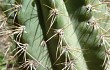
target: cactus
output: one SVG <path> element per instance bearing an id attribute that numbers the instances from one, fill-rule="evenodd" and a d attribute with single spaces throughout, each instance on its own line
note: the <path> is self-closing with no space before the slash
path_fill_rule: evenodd
<path id="1" fill-rule="evenodd" d="M 11 45 L 8 46 L 5 51 L 5 54 L 0 54 L 0 66 L 3 61 L 3 63 L 1 69 L 5 68 L 6 69 L 10 68 L 12 69 L 19 70 L 17 69 L 24 70 L 109 70 L 110 68 L 110 61 L 109 56 L 110 58 L 109 32 L 110 31 L 109 26 L 110 28 L 109 19 L 109 9 L 106 4 L 110 2 L 102 2 L 98 0 L 3 0 L 5 1 L 0 1 L 0 8 L 1 8 L 4 15 L 4 18 L 0 19 L 1 24 L 0 27 L 1 33 L 0 31 L 0 36 L 8 36 L 10 43 L 11 41 Z"/>

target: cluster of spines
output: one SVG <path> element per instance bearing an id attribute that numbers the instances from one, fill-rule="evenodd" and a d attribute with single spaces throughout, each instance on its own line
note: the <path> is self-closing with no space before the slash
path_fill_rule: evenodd
<path id="1" fill-rule="evenodd" d="M 80 21 L 86 21 L 88 23 L 86 24 L 88 28 L 87 30 L 89 31 L 90 29 L 90 32 L 96 31 L 98 31 L 98 33 L 96 36 L 97 39 L 95 40 L 99 39 L 98 40 L 99 43 L 97 44 L 99 47 L 99 44 L 104 44 L 103 46 L 104 48 L 105 46 L 105 50 L 107 52 L 106 50 L 109 49 L 108 47 L 107 49 L 105 44 L 104 45 L 105 42 L 106 41 L 107 43 L 107 45 L 109 47 L 109 45 L 108 41 L 107 41 L 105 39 L 104 37 L 109 37 L 109 35 L 103 35 L 103 37 L 102 36 L 102 31 L 104 31 L 108 32 L 109 30 L 108 31 L 104 29 L 104 28 L 99 25 L 102 24 L 98 21 L 103 20 L 107 20 L 109 19 L 105 19 L 104 16 L 108 16 L 109 18 L 109 14 L 107 13 L 101 12 L 99 8 L 98 10 L 95 8 L 98 8 L 96 7 L 104 4 L 107 2 L 103 2 L 105 3 L 102 3 L 94 5 L 89 4 L 83 7 L 87 7 L 85 8 L 87 9 L 85 14 L 80 13 L 84 16 L 86 15 L 91 17 L 86 17 L 88 18 Z M 57 45 L 58 49 L 57 47 L 57 53 L 58 51 L 59 48 L 61 50 L 61 48 L 63 48 L 62 44 L 62 40 L 64 41 L 64 39 L 61 39 L 60 38 L 62 38 L 62 37 L 64 34 L 64 32 L 61 32 L 61 29 L 55 29 L 59 31 L 56 31 L 57 33 L 45 41 L 47 42 L 56 35 L 58 34 L 59 38 L 59 39 L 60 42 L 57 43 L 62 47 L 58 48 L 60 47 L 58 46 Z M 103 14 L 103 15 L 105 15 L 100 18 L 97 18 L 99 19 L 92 17 L 95 15 L 90 15 L 88 14 L 92 14 L 88 12 L 94 12 L 98 13 L 99 12 Z M 109 59 L 108 55 L 104 55 L 105 57 L 103 65 L 104 63 L 103 67 L 104 65 L 106 69 L 106 67 L 105 60 L 107 62 Z M 58 15 L 60 14 L 58 14 L 56 15 L 52 16 L 52 18 L 53 19 L 54 19 L 55 22 L 56 17 Z M 60 54 L 60 58 L 61 56 L 64 52 L 64 51 L 67 52 L 67 50 L 62 50 L 62 51 Z M 49 31 L 50 29 L 54 23 L 53 21 L 50 25 L 51 27 L 50 26 Z M 55 9 L 54 12 L 55 14 L 57 12 L 58 13 L 58 9 L 55 13 Z M 51 13 L 49 14 L 53 15 L 53 13 Z M 78 16 L 78 19 L 80 19 L 79 17 L 81 16 Z M 70 53 L 68 50 L 69 54 L 70 54 Z M 100 36 L 101 34 L 101 37 L 98 36 Z M 66 48 L 68 49 L 67 46 Z M 85 12 L 84 10 L 83 12 Z M 53 18 L 53 17 L 55 17 L 55 18 Z M 81 20 L 77 20 L 79 21 Z M 91 30 L 92 27 L 92 31 Z M 50 16 L 49 17 L 50 19 Z M 100 42 L 101 41 L 103 42 Z M 59 60 L 59 57 L 58 58 Z"/>
<path id="2" fill-rule="evenodd" d="M 92 17 L 88 20 L 87 19 L 87 24 L 86 24 L 89 29 L 90 27 L 90 32 L 92 27 L 93 28 L 92 35 L 94 31 L 97 31 L 98 32 L 97 35 L 95 35 L 97 39 L 96 40 L 98 41 L 94 42 L 94 45 L 92 47 L 96 45 L 98 45 L 96 46 L 100 48 L 101 47 L 105 49 L 102 51 L 101 52 L 105 53 L 102 55 L 104 55 L 103 59 L 104 61 L 102 65 L 103 67 L 104 65 L 104 70 L 107 70 L 108 67 L 106 67 L 110 65 L 108 64 L 109 60 L 109 55 L 110 57 L 109 52 L 110 47 L 109 42 L 109 28 L 107 29 L 106 27 L 105 29 L 103 25 L 102 27 L 103 24 L 107 25 L 108 23 L 104 20 L 109 20 L 110 15 L 109 14 L 108 10 L 105 11 L 107 12 L 103 12 L 101 8 L 100 10 L 100 7 L 97 7 L 102 5 L 105 6 L 103 5 L 110 2 L 101 2 L 103 3 L 99 2 L 101 3 L 93 5 L 89 4 L 87 5 L 89 9 L 87 9 L 91 12 L 93 12 L 93 13 Z M 102 14 L 100 16 L 102 17 L 96 18 L 98 17 L 94 14 Z M 87 44 L 87 41 L 86 42 Z"/>
<path id="3" fill-rule="evenodd" d="M 0 3 L 1 4 L 0 7 L 3 6 L 11 6 L 11 7 L 6 9 L 6 10 L 1 13 L 6 14 L 8 14 L 4 16 L 2 20 L 0 20 L 0 22 L 2 22 L 0 26 L 0 29 L 2 29 L 2 32 L 0 32 L 0 36 L 7 36 L 12 40 L 9 40 L 16 44 L 16 47 L 12 47 L 15 45 L 12 45 L 8 46 L 6 50 L 4 58 L 5 57 L 7 57 L 7 63 L 5 64 L 10 65 L 11 63 L 12 67 L 11 69 L 15 68 L 16 64 L 16 61 L 17 63 L 19 57 L 22 55 L 23 55 L 23 64 L 20 64 L 22 65 L 17 68 L 27 69 L 25 70 L 32 69 L 30 70 L 34 69 L 36 70 L 36 68 L 38 68 L 40 66 L 44 67 L 44 69 L 48 69 L 46 67 L 41 64 L 41 62 L 34 58 L 31 54 L 27 52 L 29 44 L 28 46 L 28 43 L 21 43 L 21 38 L 23 33 L 26 33 L 25 28 L 25 26 L 23 25 L 19 25 L 21 24 L 16 23 L 16 20 L 18 13 L 22 7 L 22 5 L 17 2 L 13 3 L 14 4 L 6 3 L 4 1 Z M 13 18 L 12 22 L 11 20 L 12 25 L 8 24 L 7 24 L 9 20 L 12 16 Z M 27 56 L 27 55 L 31 57 L 33 59 L 28 59 Z"/>

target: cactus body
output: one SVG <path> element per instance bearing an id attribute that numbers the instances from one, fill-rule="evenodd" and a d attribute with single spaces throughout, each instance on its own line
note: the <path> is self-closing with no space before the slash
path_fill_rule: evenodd
<path id="1" fill-rule="evenodd" d="M 106 2 L 101 2 L 98 0 L 47 0 L 6 0 L 0 3 L 0 7 L 4 12 L 7 18 L 6 22 L 8 23 L 7 28 L 6 28 L 1 32 L 1 36 L 2 36 L 6 35 L 10 37 L 12 44 L 12 45 L 8 51 L 11 54 L 7 54 L 7 57 L 11 55 L 15 61 L 11 62 L 8 61 L 8 65 L 15 65 L 14 67 L 18 66 L 18 69 L 23 70 L 75 70 L 109 70 L 110 68 L 109 64 L 110 62 L 109 58 L 110 52 L 109 31 L 110 31 L 109 27 L 110 27 L 109 21 L 110 23 L 110 14 Z M 1 29 L 3 30 L 3 28 L 0 28 Z"/>

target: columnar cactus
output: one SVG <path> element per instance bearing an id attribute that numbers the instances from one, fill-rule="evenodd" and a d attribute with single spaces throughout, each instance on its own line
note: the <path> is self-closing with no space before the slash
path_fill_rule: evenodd
<path id="1" fill-rule="evenodd" d="M 3 0 L 5 1 L 1 1 L 0 6 L 5 16 L 5 20 L 0 19 L 7 24 L 0 23 L 2 27 L 0 27 L 1 31 L 0 36 L 8 36 L 12 45 L 7 48 L 5 52 L 4 60 L 6 60 L 5 65 L 4 67 L 8 69 L 8 67 L 10 67 L 22 70 L 110 70 L 110 61 L 109 57 L 110 53 L 109 30 L 110 32 L 109 26 L 110 28 L 109 19 L 109 9 L 106 4 L 110 2 L 101 2 L 98 0 Z"/>

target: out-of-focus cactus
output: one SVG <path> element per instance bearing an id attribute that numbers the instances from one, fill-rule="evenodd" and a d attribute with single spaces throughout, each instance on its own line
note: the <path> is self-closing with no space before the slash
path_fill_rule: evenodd
<path id="1" fill-rule="evenodd" d="M 4 36 L 5 35 L 9 37 L 10 37 L 12 44 L 7 50 L 6 48 L 5 57 L 11 57 L 11 59 L 4 58 L 6 59 L 3 59 L 8 61 L 4 63 L 13 68 L 16 67 L 21 70 L 109 70 L 110 68 L 110 58 L 109 60 L 110 50 L 109 34 L 110 28 L 109 30 L 110 24 L 109 25 L 110 20 L 109 9 L 106 4 L 110 2 L 101 2 L 98 0 L 5 0 L 0 3 L 0 7 L 3 11 L 3 14 L 7 15 L 6 16 L 6 20 L 4 20 L 8 23 L 6 28 L 0 28 L 0 29 L 4 29 L 1 32 L 0 36 Z"/>

